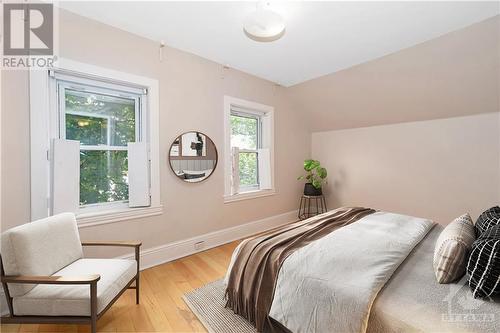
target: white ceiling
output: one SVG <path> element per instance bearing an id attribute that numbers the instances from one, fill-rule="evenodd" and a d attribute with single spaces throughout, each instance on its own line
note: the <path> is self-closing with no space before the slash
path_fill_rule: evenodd
<path id="1" fill-rule="evenodd" d="M 500 13 L 499 2 L 271 2 L 271 7 L 286 19 L 286 32 L 283 38 L 271 43 L 260 43 L 245 37 L 242 27 L 245 17 L 255 9 L 257 2 L 126 2 L 60 1 L 60 7 L 82 15 L 157 41 L 164 40 L 167 45 L 198 55 L 286 86 L 292 85 L 353 66 L 414 45 L 496 15 Z"/>

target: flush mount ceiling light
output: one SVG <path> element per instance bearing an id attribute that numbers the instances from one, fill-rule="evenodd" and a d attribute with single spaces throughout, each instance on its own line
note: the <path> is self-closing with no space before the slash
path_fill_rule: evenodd
<path id="1" fill-rule="evenodd" d="M 257 6 L 257 10 L 248 16 L 244 23 L 243 29 L 246 36 L 253 40 L 261 42 L 271 42 L 277 40 L 283 36 L 285 32 L 285 22 L 281 15 L 269 9 L 269 3 L 259 3 Z"/>

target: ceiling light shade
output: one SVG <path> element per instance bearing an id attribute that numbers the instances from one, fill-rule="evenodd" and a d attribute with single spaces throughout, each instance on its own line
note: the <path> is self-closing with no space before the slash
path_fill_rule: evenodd
<path id="1" fill-rule="evenodd" d="M 246 35 L 253 40 L 261 42 L 269 42 L 277 40 L 283 36 L 285 32 L 285 21 L 279 14 L 267 8 L 261 6 L 254 12 L 248 16 L 244 23 L 243 29 Z"/>

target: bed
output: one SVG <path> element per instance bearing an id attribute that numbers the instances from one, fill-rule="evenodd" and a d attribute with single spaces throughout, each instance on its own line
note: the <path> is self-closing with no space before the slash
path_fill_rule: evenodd
<path id="1" fill-rule="evenodd" d="M 464 279 L 455 284 L 441 285 L 436 282 L 432 266 L 432 261 L 435 242 L 442 228 L 428 220 L 393 213 L 377 212 L 363 217 L 356 222 L 338 229 L 294 252 L 283 261 L 275 280 L 268 317 L 273 323 L 271 331 L 315 332 L 500 332 L 500 303 L 474 300 Z M 228 285 L 236 261 L 241 256 L 240 249 L 245 241 L 235 250 L 225 281 Z M 361 234 L 367 234 L 356 247 L 348 246 Z M 255 318 L 242 314 L 255 324 Z M 269 327 L 260 327 L 260 331 L 270 331 Z M 236 313 L 240 311 L 231 306 Z M 264 280 L 270 274 L 265 273 Z M 353 255 L 359 259 L 352 260 Z"/>
<path id="2" fill-rule="evenodd" d="M 450 284 L 437 284 L 432 265 L 432 261 L 436 240 L 443 229 L 442 225 L 436 225 L 404 261 L 379 293 L 372 307 L 367 332 L 371 333 L 422 332 L 500 332 L 500 299 L 486 301 L 472 298 L 465 275 L 460 281 Z"/>

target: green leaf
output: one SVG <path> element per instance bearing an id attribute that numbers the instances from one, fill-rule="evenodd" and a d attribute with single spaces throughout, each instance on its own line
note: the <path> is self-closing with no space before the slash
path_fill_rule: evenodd
<path id="1" fill-rule="evenodd" d="M 317 170 L 317 172 L 319 176 L 321 179 L 325 179 L 327 176 L 327 170 L 325 168 L 321 167 L 320 166 Z"/>
<path id="2" fill-rule="evenodd" d="M 320 162 L 316 160 L 309 159 L 304 161 L 304 170 L 309 171 L 311 171 L 316 168 L 320 165 Z"/>
<path id="3" fill-rule="evenodd" d="M 304 161 L 304 168 L 307 173 L 304 177 L 304 175 L 297 178 L 299 181 L 304 179 L 308 182 L 312 183 L 315 188 L 320 189 L 325 182 L 326 184 L 326 179 L 328 174 L 326 168 L 322 167 L 321 166 L 318 160 L 309 159 Z"/>
<path id="4" fill-rule="evenodd" d="M 317 189 L 321 189 L 322 185 L 322 184 L 321 180 L 315 179 L 312 180 L 312 185 Z"/>

